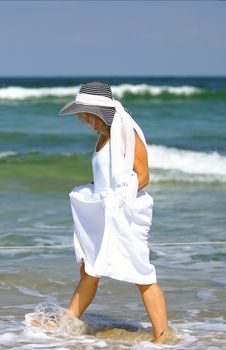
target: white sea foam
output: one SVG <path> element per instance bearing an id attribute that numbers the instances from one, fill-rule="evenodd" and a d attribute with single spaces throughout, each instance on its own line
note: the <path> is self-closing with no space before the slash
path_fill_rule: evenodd
<path id="1" fill-rule="evenodd" d="M 85 350 L 96 348 L 106 348 L 110 350 L 117 349 L 133 350 L 146 349 L 159 349 L 160 345 L 156 345 L 149 341 L 149 336 L 151 337 L 151 323 L 138 320 L 118 319 L 114 317 L 97 314 L 85 314 L 85 321 L 78 319 L 70 314 L 67 310 L 55 304 L 40 304 L 35 307 L 32 313 L 26 314 L 23 324 L 19 320 L 17 323 L 15 317 L 9 316 L 4 316 L 0 328 L 0 343 L 2 348 L 21 349 L 45 349 L 49 348 L 60 349 L 77 348 Z M 200 318 L 196 312 L 189 315 L 193 320 L 187 321 L 177 319 L 173 322 L 170 322 L 170 326 L 173 330 L 170 335 L 168 345 L 164 345 L 164 348 L 173 348 L 177 350 L 183 350 L 190 348 L 197 350 L 201 348 L 216 349 L 221 347 L 225 342 L 225 337 L 226 325 L 223 317 Z"/>
<path id="2" fill-rule="evenodd" d="M 80 85 L 76 86 L 66 87 L 54 87 L 28 88 L 17 86 L 11 86 L 4 88 L 0 88 L 0 99 L 5 100 L 22 100 L 32 98 L 39 98 L 51 96 L 56 97 L 73 96 L 77 94 L 80 88 Z M 184 85 L 185 86 L 171 86 L 165 85 L 157 86 L 145 84 L 122 84 L 120 85 L 111 87 L 114 96 L 118 98 L 122 98 L 126 92 L 137 94 L 148 93 L 153 96 L 157 96 L 164 92 L 174 95 L 183 95 L 187 96 L 205 91 L 196 87 Z"/>
<path id="3" fill-rule="evenodd" d="M 47 296 L 40 293 L 34 288 L 27 288 L 23 286 L 15 285 L 15 289 L 16 287 L 22 294 L 30 296 L 42 297 L 42 298 Z"/>
<path id="4" fill-rule="evenodd" d="M 148 159 L 151 172 L 151 180 L 154 182 L 175 180 L 173 181 L 208 182 L 226 182 L 226 156 L 221 155 L 216 151 L 208 153 L 206 152 L 200 152 L 188 150 L 184 150 L 160 145 L 148 145 Z"/>
<path id="5" fill-rule="evenodd" d="M 11 151 L 7 151 L 5 152 L 0 152 L 0 158 L 3 158 L 16 155 L 18 153 Z"/>
<path id="6" fill-rule="evenodd" d="M 73 316 L 68 310 L 61 307 L 57 305 L 51 304 L 47 305 L 43 305 L 39 304 L 41 305 L 36 306 L 33 313 L 29 313 L 25 315 L 25 319 L 24 323 L 29 327 L 38 327 L 43 329 L 43 330 L 48 332 L 51 331 L 58 334 L 59 332 L 65 335 L 71 335 L 69 334 L 78 335 L 87 334 L 87 326 L 85 322 Z"/>
<path id="7" fill-rule="evenodd" d="M 17 86 L 19 87 L 13 87 L 1 88 L 0 91 L 0 99 L 18 100 L 22 100 L 30 98 L 38 98 L 50 96 L 61 97 L 66 96 L 73 95 L 77 94 L 79 90 L 79 86 L 71 87 L 63 87 L 41 88 L 27 88 L 21 87 Z"/>
<path id="8" fill-rule="evenodd" d="M 161 145 L 148 145 L 148 158 L 151 176 L 150 178 L 151 182 L 164 182 L 168 181 L 179 182 L 188 182 L 211 183 L 215 182 L 222 183 L 226 183 L 226 156 L 222 155 L 215 151 L 213 152 L 202 152 L 180 149 L 173 147 L 169 147 Z M 20 154 L 12 151 L 8 151 L 4 152 L 0 152 L 0 158 L 8 157 L 16 155 L 20 156 Z M 73 156 L 73 153 L 68 153 L 67 156 Z"/>
<path id="9" fill-rule="evenodd" d="M 111 350 L 116 349 L 132 350 L 149 349 L 158 349 L 163 348 L 167 349 L 184 350 L 191 348 L 194 350 L 205 349 L 220 349 L 225 343 L 225 333 L 226 327 L 224 318 L 208 318 L 190 321 L 176 321 L 173 325 L 170 321 L 170 325 L 176 332 L 177 340 L 174 345 L 170 344 L 162 346 L 154 344 L 149 341 L 140 339 L 137 341 L 120 339 L 120 332 L 117 339 L 104 339 L 98 338 L 99 330 L 96 337 L 94 334 L 86 334 L 86 326 L 83 321 L 76 319 L 72 319 L 63 309 L 58 307 L 52 310 L 54 314 L 47 312 L 46 308 L 41 307 L 36 309 L 36 316 L 39 316 L 40 326 L 33 326 L 32 321 L 34 314 L 25 314 L 25 327 L 20 322 L 10 321 L 10 318 L 1 325 L 0 330 L 0 343 L 3 349 L 52 349 L 61 349 L 77 348 L 85 350 L 96 348 L 103 348 Z M 126 320 L 119 322 L 113 318 L 106 320 L 102 326 L 100 314 L 97 316 L 93 315 L 89 322 L 89 326 L 93 327 L 93 322 L 97 322 L 98 328 L 103 329 L 109 328 L 113 330 L 117 326 L 121 329 L 127 329 L 129 325 L 141 331 L 145 331 L 149 332 L 150 326 L 150 322 L 130 321 Z M 59 328 L 47 329 L 44 327 L 43 320 L 47 321 L 49 317 L 57 323 L 60 321 Z M 132 331 L 131 335 L 136 334 Z"/>
<path id="10" fill-rule="evenodd" d="M 131 85 L 133 84 L 122 84 L 118 86 L 112 86 L 112 90 L 113 94 L 120 98 L 127 92 L 129 92 L 135 94 L 149 93 L 150 95 L 157 96 L 164 92 L 177 95 L 189 95 L 201 92 L 202 90 L 198 88 L 191 86 L 172 86 L 164 85 L 158 86 L 143 84 Z"/>

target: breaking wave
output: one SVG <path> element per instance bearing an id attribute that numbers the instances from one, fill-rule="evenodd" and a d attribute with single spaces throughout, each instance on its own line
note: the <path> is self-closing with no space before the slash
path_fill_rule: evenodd
<path id="1" fill-rule="evenodd" d="M 181 86 L 175 86 L 163 85 L 159 86 L 144 84 L 121 84 L 117 86 L 112 85 L 112 91 L 115 98 L 124 99 L 131 98 L 139 98 L 148 99 L 158 97 L 163 97 L 174 98 L 179 96 L 182 97 L 190 97 L 198 95 L 205 96 L 205 94 L 212 94 L 214 93 L 203 89 L 192 86 L 185 85 Z M 52 97 L 56 97 L 75 96 L 78 92 L 80 88 L 80 84 L 76 86 L 66 87 L 47 87 L 31 88 L 19 86 L 12 86 L 4 87 L 0 88 L 0 100 L 17 100 L 36 99 Z"/>
<path id="2" fill-rule="evenodd" d="M 203 182 L 211 183 L 212 182 L 221 182 L 226 183 L 226 156 L 221 155 L 217 152 L 202 152 L 178 149 L 173 147 L 168 147 L 160 145 L 148 145 L 148 158 L 150 169 L 153 170 L 153 175 L 151 175 L 152 182 L 169 181 Z"/>
<path id="3" fill-rule="evenodd" d="M 148 158 L 150 170 L 150 182 L 178 182 L 221 183 L 226 184 L 226 156 L 222 155 L 216 151 L 212 152 L 202 152 L 175 148 L 162 145 L 153 145 L 148 145 Z M 76 154 L 68 152 L 59 154 L 44 154 L 37 151 L 26 153 L 18 153 L 9 151 L 7 152 L 0 152 L 0 163 L 3 168 L 4 163 L 13 168 L 25 167 L 28 175 L 41 164 L 45 169 L 46 174 L 50 172 L 50 176 L 54 176 L 55 167 L 59 173 L 61 169 L 64 174 L 67 166 L 69 170 L 73 166 L 74 169 L 80 169 L 80 176 L 87 177 L 90 154 Z M 12 168 L 12 175 L 15 172 Z"/>

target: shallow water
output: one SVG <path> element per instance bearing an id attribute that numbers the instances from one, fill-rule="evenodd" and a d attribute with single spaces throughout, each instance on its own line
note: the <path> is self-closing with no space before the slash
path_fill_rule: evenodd
<path id="1" fill-rule="evenodd" d="M 167 246 L 154 245 L 155 242 L 179 242 L 213 240 L 224 240 L 226 188 L 217 186 L 208 193 L 205 186 L 190 186 L 183 194 L 182 187 L 152 185 L 148 188 L 155 201 L 155 211 L 153 216 L 151 258 L 157 269 L 158 279 L 165 293 L 167 299 L 170 324 L 178 333 L 179 343 L 172 346 L 179 349 L 191 348 L 196 350 L 207 346 L 211 349 L 220 348 L 225 341 L 226 321 L 226 312 L 222 307 L 226 302 L 225 280 L 224 276 L 226 257 L 225 245 Z M 129 342 L 131 336 L 125 342 L 124 335 L 116 334 L 117 340 L 98 339 L 92 335 L 74 336 L 49 334 L 39 329 L 26 327 L 23 323 L 26 314 L 32 312 L 36 305 L 48 305 L 52 303 L 66 308 L 79 277 L 79 266 L 75 263 L 73 248 L 51 249 L 51 245 L 60 244 L 72 245 L 72 228 L 71 215 L 68 205 L 68 199 L 61 192 L 55 195 L 51 193 L 23 193 L 19 210 L 13 194 L 6 199 L 11 200 L 13 206 L 2 211 L 3 218 L 8 225 L 0 228 L 6 233 L 2 235 L 2 242 L 10 244 L 50 245 L 50 249 L 20 249 L 2 250 L 0 259 L 1 283 L 1 311 L 0 344 L 3 349 L 39 349 L 40 347 L 58 349 L 91 349 L 105 347 L 111 349 L 137 349 L 136 340 Z M 129 331 L 152 331 L 137 288 L 133 285 L 106 278 L 102 278 L 94 301 L 83 316 L 91 328 L 122 328 Z M 156 348 L 157 346 L 140 339 L 137 334 L 139 341 L 139 348 Z M 49 206 L 52 201 L 56 204 L 54 210 Z M 13 221 L 8 222 L 7 217 L 13 217 Z M 216 222 L 215 226 L 211 225 L 212 219 Z M 212 206 L 208 201 L 210 194 Z M 174 211 L 177 215 L 171 215 Z"/>
<path id="2" fill-rule="evenodd" d="M 8 81 L 9 86 L 20 85 L 28 90 L 0 90 L 0 121 L 1 125 L 0 140 L 0 245 L 6 248 L 0 250 L 0 349 L 101 349 L 152 349 L 163 348 L 200 350 L 206 348 L 213 350 L 224 348 L 226 343 L 226 290 L 225 286 L 226 242 L 226 139 L 225 135 L 226 121 L 225 111 L 226 81 L 221 79 L 146 79 L 144 87 L 141 80 L 119 79 L 113 80 L 115 87 L 114 92 L 130 108 L 145 132 L 149 146 L 149 159 L 151 180 L 146 189 L 154 199 L 153 222 L 150 233 L 150 259 L 156 266 L 158 280 L 166 295 L 170 325 L 177 333 L 177 341 L 168 346 L 158 346 L 146 341 L 151 332 L 151 327 L 136 286 L 106 278 L 101 278 L 96 298 L 82 317 L 92 331 L 81 335 L 71 332 L 56 333 L 24 325 L 25 315 L 33 312 L 37 306 L 57 305 L 64 308 L 68 305 L 74 289 L 79 279 L 79 267 L 75 262 L 73 247 L 73 229 L 68 194 L 75 185 L 90 182 L 92 177 L 89 161 L 97 137 L 74 119 L 58 119 L 56 114 L 61 105 L 71 99 L 71 88 L 81 82 L 65 80 L 63 90 L 42 90 L 43 86 L 49 88 L 61 86 L 63 80 Z M 161 245 L 157 243 L 181 243 L 206 242 L 211 244 Z M 28 249 L 6 249 L 7 246 L 34 246 Z M 164 93 L 164 85 L 178 88 Z M 57 244 L 63 247 L 54 249 Z M 201 94 L 196 89 L 203 89 Z M 36 248 L 43 245 L 47 248 Z M 190 85 L 191 89 L 183 88 Z"/>

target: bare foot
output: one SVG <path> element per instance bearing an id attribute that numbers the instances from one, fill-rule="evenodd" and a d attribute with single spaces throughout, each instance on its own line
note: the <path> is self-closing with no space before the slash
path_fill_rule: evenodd
<path id="1" fill-rule="evenodd" d="M 44 323 L 43 327 L 46 329 L 54 329 L 60 326 L 56 323 L 58 322 L 52 321 L 48 321 Z M 39 320 L 35 319 L 34 319 L 30 322 L 35 326 L 39 327 L 41 326 L 41 322 Z"/>
<path id="2" fill-rule="evenodd" d="M 40 326 L 41 324 L 42 323 L 38 320 L 34 319 L 30 322 L 35 326 Z"/>
<path id="3" fill-rule="evenodd" d="M 151 341 L 156 344 L 170 344 L 175 343 L 175 342 L 177 339 L 175 331 L 170 327 L 169 327 L 161 333 L 159 337 L 152 340 Z"/>
<path id="4" fill-rule="evenodd" d="M 45 323 L 44 326 L 45 329 L 54 329 L 59 327 L 59 325 L 54 321 L 49 321 Z"/>

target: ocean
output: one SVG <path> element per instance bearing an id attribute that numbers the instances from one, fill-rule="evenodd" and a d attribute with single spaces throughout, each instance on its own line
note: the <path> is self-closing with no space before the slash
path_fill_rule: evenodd
<path id="1" fill-rule="evenodd" d="M 145 189 L 154 199 L 153 221 L 150 232 L 150 260 L 156 267 L 158 280 L 165 294 L 170 325 L 178 333 L 178 341 L 166 347 L 172 349 L 223 349 L 226 345 L 226 290 L 225 285 L 226 243 L 226 78 L 202 77 L 58 77 L 52 78 L 0 78 L 0 273 L 0 349 L 122 349 L 147 349 L 162 348 L 147 341 L 145 337 L 138 337 L 139 332 L 150 332 L 150 324 L 136 286 L 105 277 L 101 279 L 95 300 L 81 317 L 91 329 L 117 328 L 133 331 L 133 336 L 122 337 L 120 333 L 110 339 L 86 334 L 79 334 L 67 329 L 61 335 L 35 327 L 29 327 L 25 321 L 25 315 L 41 309 L 47 315 L 50 308 L 67 307 L 79 277 L 79 267 L 75 261 L 73 246 L 73 226 L 68 194 L 74 186 L 92 182 L 91 158 L 98 135 L 78 120 L 76 116 L 57 116 L 61 107 L 74 98 L 81 84 L 91 81 L 102 81 L 111 85 L 114 97 L 122 102 L 143 130 L 147 141 L 150 172 L 150 182 Z"/>

